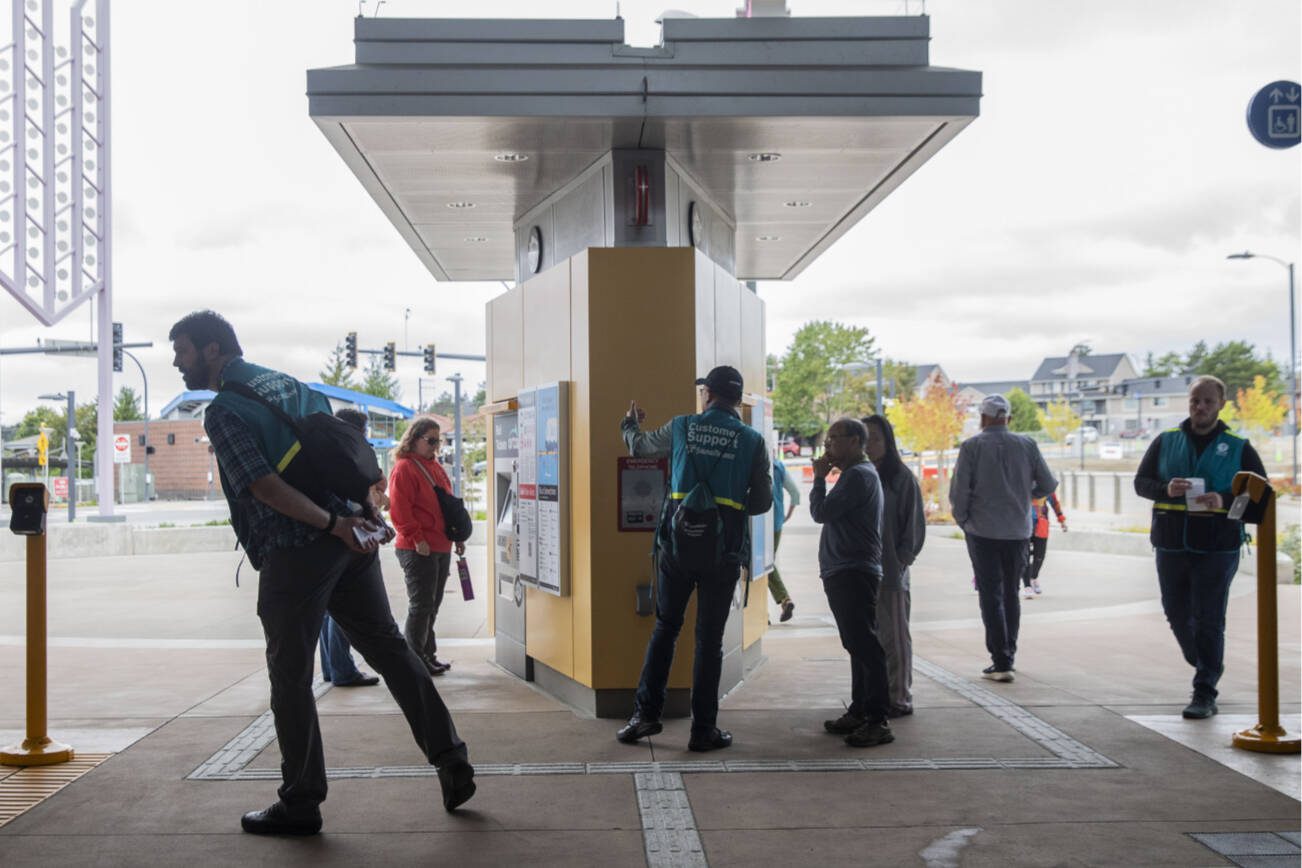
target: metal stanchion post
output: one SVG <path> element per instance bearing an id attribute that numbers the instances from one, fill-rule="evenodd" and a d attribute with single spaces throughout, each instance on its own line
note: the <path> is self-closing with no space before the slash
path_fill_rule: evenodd
<path id="1" fill-rule="evenodd" d="M 1246 493 L 1253 502 L 1260 503 L 1265 498 L 1265 506 L 1257 532 L 1258 690 L 1259 723 L 1251 729 L 1235 733 L 1232 740 L 1235 747 L 1256 752 L 1271 753 L 1298 753 L 1302 744 L 1297 736 L 1289 736 L 1279 722 L 1279 695 L 1276 572 L 1276 523 L 1274 494 L 1265 478 L 1252 472 L 1240 472 L 1235 477 L 1232 490 L 1237 497 Z"/>
<path id="2" fill-rule="evenodd" d="M 35 766 L 56 764 L 73 760 L 74 752 L 70 746 L 53 741 L 46 733 L 47 716 L 46 555 L 45 518 L 49 499 L 45 487 L 38 483 L 18 483 L 11 486 L 9 499 L 12 511 L 10 528 L 16 534 L 27 536 L 27 588 L 26 615 L 27 637 L 26 666 L 26 737 L 21 743 L 8 746 L 0 751 L 0 764 L 19 766 Z"/>

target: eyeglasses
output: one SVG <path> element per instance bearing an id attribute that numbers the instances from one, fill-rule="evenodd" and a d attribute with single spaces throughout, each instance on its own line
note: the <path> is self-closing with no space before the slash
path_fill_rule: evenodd
<path id="1" fill-rule="evenodd" d="M 433 446 L 439 445 L 440 441 L 440 435 L 433 435 L 421 438 L 419 438 L 428 445 Z"/>

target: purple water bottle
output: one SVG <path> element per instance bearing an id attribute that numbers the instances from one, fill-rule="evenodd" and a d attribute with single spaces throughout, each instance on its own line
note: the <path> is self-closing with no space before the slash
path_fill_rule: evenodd
<path id="1" fill-rule="evenodd" d="M 466 558 L 462 557 L 457 560 L 457 570 L 459 575 L 463 597 L 467 601 L 474 599 L 474 593 L 469 570 Z"/>

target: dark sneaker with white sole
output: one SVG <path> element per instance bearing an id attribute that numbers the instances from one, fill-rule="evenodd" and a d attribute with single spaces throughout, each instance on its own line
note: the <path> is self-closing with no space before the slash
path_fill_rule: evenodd
<path id="1" fill-rule="evenodd" d="M 864 718 L 847 712 L 835 720 L 826 720 L 823 725 L 826 732 L 836 735 L 848 735 L 858 729 L 866 722 Z"/>
<path id="2" fill-rule="evenodd" d="M 867 722 L 845 737 L 846 744 L 855 747 L 871 747 L 889 743 L 894 741 L 894 736 L 888 724 L 885 720 Z"/>

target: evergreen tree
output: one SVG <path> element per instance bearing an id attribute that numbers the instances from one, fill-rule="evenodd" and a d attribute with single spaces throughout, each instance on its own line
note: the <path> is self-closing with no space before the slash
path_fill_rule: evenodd
<path id="1" fill-rule="evenodd" d="M 399 400 L 401 392 L 396 376 L 391 372 L 384 370 L 378 357 L 372 355 L 365 370 L 365 378 L 357 390 L 363 393 L 395 401 Z"/>
<path id="2" fill-rule="evenodd" d="M 321 382 L 327 385 L 350 389 L 356 389 L 353 379 L 353 370 L 347 366 L 344 350 L 342 344 L 337 344 L 327 359 L 326 366 L 319 374 Z"/>
<path id="3" fill-rule="evenodd" d="M 139 399 L 131 387 L 124 386 L 119 389 L 114 405 L 113 414 L 114 421 L 135 421 L 143 419 Z"/>

